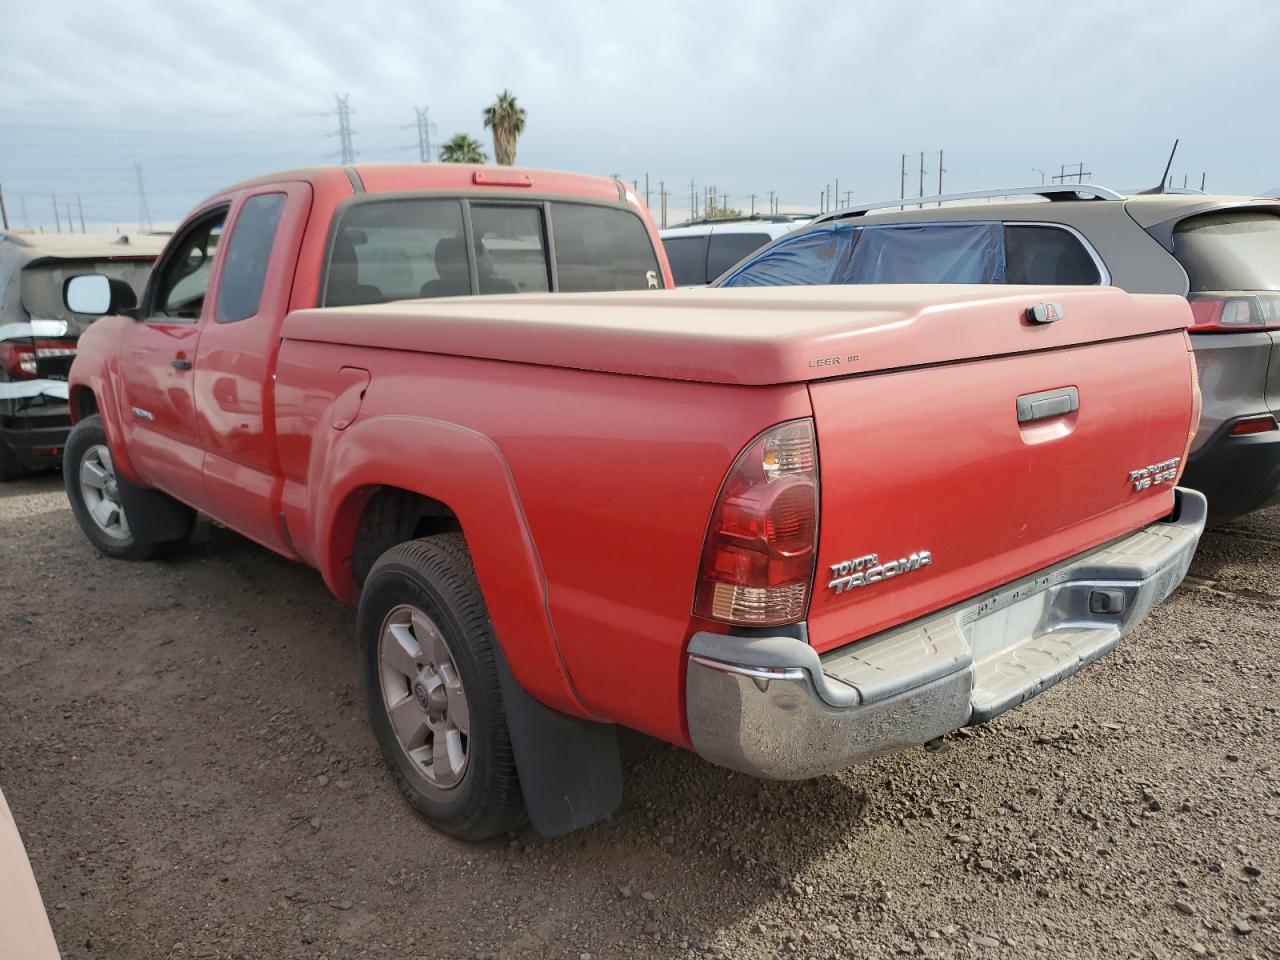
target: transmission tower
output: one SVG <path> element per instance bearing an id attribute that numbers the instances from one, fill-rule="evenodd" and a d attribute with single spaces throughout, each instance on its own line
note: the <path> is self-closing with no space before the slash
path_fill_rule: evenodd
<path id="1" fill-rule="evenodd" d="M 354 162 L 355 156 L 352 140 L 352 132 L 350 124 L 350 116 L 352 112 L 349 106 L 349 95 L 343 96 L 335 95 L 336 109 L 339 124 L 338 135 L 340 143 L 341 164 L 349 164 Z"/>
<path id="2" fill-rule="evenodd" d="M 152 231 L 153 226 L 146 198 L 141 163 L 134 163 L 139 202 L 139 231 L 148 232 Z"/>
<path id="3" fill-rule="evenodd" d="M 430 162 L 431 148 L 431 132 L 434 126 L 430 123 L 428 115 L 429 107 L 422 108 L 415 108 L 419 153 L 421 162 L 426 163 Z"/>

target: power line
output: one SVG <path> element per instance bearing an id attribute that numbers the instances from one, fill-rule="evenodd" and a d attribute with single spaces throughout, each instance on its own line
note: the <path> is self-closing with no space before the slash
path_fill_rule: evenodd
<path id="1" fill-rule="evenodd" d="M 336 109 L 339 127 L 337 135 L 339 136 L 341 163 L 345 165 L 353 163 L 355 158 L 350 121 L 351 110 L 349 104 L 349 95 L 341 96 L 335 94 Z"/>
<path id="2" fill-rule="evenodd" d="M 134 164 L 139 201 L 139 230 L 143 232 L 150 232 L 153 228 L 151 217 L 147 202 L 143 178 L 142 167 L 140 163 Z"/>
<path id="3" fill-rule="evenodd" d="M 430 152 L 431 148 L 430 137 L 434 125 L 430 123 L 428 116 L 429 107 L 415 108 L 417 133 L 418 139 L 418 149 L 421 163 L 430 163 Z"/>

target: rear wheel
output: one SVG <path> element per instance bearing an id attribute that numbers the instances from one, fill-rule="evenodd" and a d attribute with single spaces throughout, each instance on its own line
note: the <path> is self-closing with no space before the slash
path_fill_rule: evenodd
<path id="1" fill-rule="evenodd" d="M 114 558 L 130 560 L 146 560 L 170 551 L 184 544 L 190 533 L 173 540 L 159 543 L 140 541 L 132 529 L 120 490 L 120 483 L 100 417 L 94 415 L 83 420 L 73 428 L 64 450 L 63 469 L 64 483 L 74 516 L 88 539 L 103 553 Z"/>
<path id="2" fill-rule="evenodd" d="M 460 534 L 445 534 L 403 543 L 387 551 L 372 567 L 362 590 L 358 620 L 370 721 L 394 779 L 408 803 L 434 827 L 463 839 L 481 840 L 505 833 L 523 820 L 523 804 L 503 708 L 493 650 L 496 642 L 465 543 Z"/>

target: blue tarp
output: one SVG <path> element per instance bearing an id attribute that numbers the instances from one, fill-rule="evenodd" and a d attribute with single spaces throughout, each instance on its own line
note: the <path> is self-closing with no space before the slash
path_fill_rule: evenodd
<path id="1" fill-rule="evenodd" d="M 784 240 L 762 253 L 724 282 L 723 286 L 891 283 L 1002 283 L 1006 279 L 1003 224 L 994 223 L 948 223 L 853 226 L 844 222 L 826 225 Z"/>
<path id="2" fill-rule="evenodd" d="M 831 224 L 788 238 L 764 252 L 759 258 L 753 260 L 724 282 L 722 286 L 778 285 L 821 285 L 835 283 L 837 274 L 847 263 L 857 231 L 845 224 Z"/>

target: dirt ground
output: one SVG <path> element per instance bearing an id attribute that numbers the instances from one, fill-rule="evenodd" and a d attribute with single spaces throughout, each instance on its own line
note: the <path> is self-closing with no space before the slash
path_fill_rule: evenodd
<path id="1" fill-rule="evenodd" d="M 195 546 L 166 562 L 135 565 L 101 559 L 75 527 L 56 476 L 0 487 L 0 781 L 26 840 L 63 954 L 69 958 L 371 958 L 860 957 L 1280 957 L 1280 510 L 1256 516 L 1206 536 L 1188 583 L 1115 652 L 1085 673 L 983 728 L 951 737 L 946 753 L 913 751 L 799 785 L 757 782 L 640 736 L 624 737 L 625 803 L 608 823 L 550 842 L 525 829 L 507 840 L 471 846 L 440 836 L 415 817 L 380 766 L 358 683 L 352 612 L 332 599 L 317 576 L 221 529 L 202 525 Z"/>

